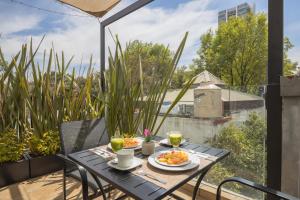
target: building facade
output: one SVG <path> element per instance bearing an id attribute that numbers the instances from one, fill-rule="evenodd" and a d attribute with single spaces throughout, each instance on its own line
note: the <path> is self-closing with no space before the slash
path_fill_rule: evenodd
<path id="1" fill-rule="evenodd" d="M 220 11 L 218 14 L 218 22 L 219 24 L 223 22 L 227 22 L 230 18 L 235 17 L 233 18 L 244 16 L 250 13 L 251 12 L 255 13 L 255 4 L 251 5 L 247 3 L 243 3 L 235 7 Z"/>

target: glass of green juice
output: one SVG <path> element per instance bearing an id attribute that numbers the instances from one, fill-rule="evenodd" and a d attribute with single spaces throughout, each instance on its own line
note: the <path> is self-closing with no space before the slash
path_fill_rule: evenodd
<path id="1" fill-rule="evenodd" d="M 120 137 L 112 137 L 111 140 L 111 145 L 113 152 L 116 152 L 122 149 L 123 149 L 124 143 L 124 139 Z"/>
<path id="2" fill-rule="evenodd" d="M 169 142 L 173 147 L 174 148 L 178 148 L 180 146 L 182 139 L 182 134 L 180 132 L 176 131 L 173 131 L 168 133 Z"/>

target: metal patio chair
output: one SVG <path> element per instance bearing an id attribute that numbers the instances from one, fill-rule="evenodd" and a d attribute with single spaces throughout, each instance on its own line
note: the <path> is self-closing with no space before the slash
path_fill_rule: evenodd
<path id="1" fill-rule="evenodd" d="M 218 187 L 217 192 L 216 200 L 221 200 L 221 187 L 226 183 L 228 183 L 232 182 L 241 184 L 245 186 L 249 187 L 267 194 L 271 195 L 275 197 L 278 197 L 278 199 L 293 200 L 300 200 L 300 199 L 287 194 L 267 187 L 250 181 L 239 177 L 234 177 L 226 179 L 220 183 Z"/>
<path id="2" fill-rule="evenodd" d="M 93 198 L 103 195 L 103 199 L 106 199 L 106 193 L 110 191 L 111 189 L 110 185 L 93 174 L 89 172 L 83 167 L 79 165 L 75 162 L 71 160 L 67 157 L 68 154 L 99 146 L 104 145 L 109 143 L 109 137 L 106 130 L 104 117 L 101 119 L 89 120 L 66 122 L 61 124 L 60 128 L 61 150 L 61 154 L 57 154 L 59 158 L 63 159 L 64 163 L 63 178 L 63 185 L 64 199 L 66 199 L 66 177 L 71 177 L 82 182 L 82 190 L 83 200 L 87 200 Z M 88 191 L 89 186 L 93 190 L 93 194 L 89 196 Z"/>

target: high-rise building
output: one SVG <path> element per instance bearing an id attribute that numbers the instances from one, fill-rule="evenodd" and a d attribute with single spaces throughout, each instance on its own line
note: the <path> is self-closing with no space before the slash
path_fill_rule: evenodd
<path id="1" fill-rule="evenodd" d="M 218 13 L 218 22 L 219 24 L 223 22 L 227 22 L 231 17 L 237 17 L 244 16 L 251 12 L 255 13 L 255 4 L 251 5 L 247 3 L 244 3 L 229 9 L 223 10 Z"/>

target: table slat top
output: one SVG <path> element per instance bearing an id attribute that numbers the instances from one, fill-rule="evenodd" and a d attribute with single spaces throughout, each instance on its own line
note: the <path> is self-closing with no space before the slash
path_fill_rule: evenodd
<path id="1" fill-rule="evenodd" d="M 143 159 L 144 161 L 141 167 L 139 167 L 130 171 L 119 171 L 108 166 L 107 160 L 96 154 L 92 151 L 86 150 L 70 154 L 68 156 L 91 172 L 108 182 L 125 193 L 126 193 L 136 199 L 151 200 L 159 199 L 166 196 L 201 173 L 202 172 L 216 163 L 220 160 L 226 157 L 229 153 L 228 151 L 221 149 L 217 149 L 203 145 L 188 143 L 184 143 L 181 148 L 211 155 L 210 159 L 201 158 L 199 166 L 191 170 L 180 172 L 173 172 L 165 171 L 152 167 L 147 161 L 147 157 L 138 152 L 135 156 Z M 167 181 L 168 183 L 164 184 L 144 176 L 141 176 L 137 173 L 140 169 L 156 177 L 158 177 Z M 159 145 L 155 148 L 156 152 L 171 149 L 168 147 Z M 105 145 L 98 148 L 107 148 Z"/>

